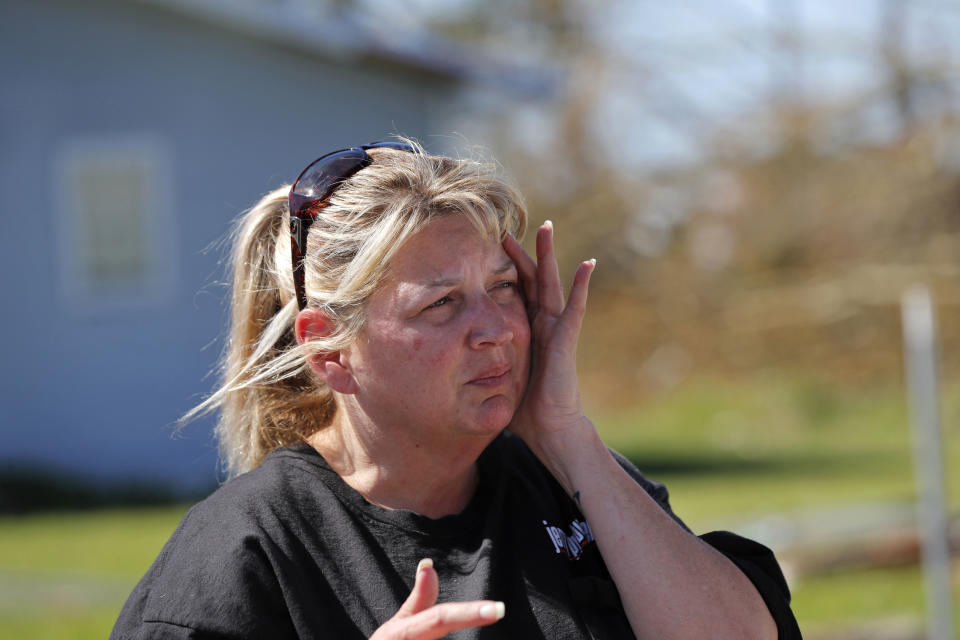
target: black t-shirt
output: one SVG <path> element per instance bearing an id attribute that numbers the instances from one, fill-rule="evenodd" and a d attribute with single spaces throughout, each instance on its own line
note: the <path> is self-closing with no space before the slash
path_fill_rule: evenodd
<path id="1" fill-rule="evenodd" d="M 305 444 L 274 450 L 258 468 L 231 481 L 190 510 L 127 601 L 112 632 L 111 639 L 179 638 L 366 639 L 396 612 L 410 593 L 418 561 L 432 557 L 440 580 L 440 601 L 503 600 L 508 615 L 493 626 L 461 630 L 448 637 L 460 639 L 628 639 L 634 637 L 588 524 L 572 500 L 520 439 L 505 431 L 479 457 L 480 483 L 475 496 L 463 512 L 434 520 L 406 510 L 388 510 L 369 503 L 341 479 L 315 450 Z M 723 531 L 702 538 L 733 560 L 755 584 L 776 619 L 781 638 L 801 637 L 789 607 L 789 591 L 773 555 L 766 547 Z M 645 478 L 619 455 L 616 459 L 671 516 L 666 488 Z"/>

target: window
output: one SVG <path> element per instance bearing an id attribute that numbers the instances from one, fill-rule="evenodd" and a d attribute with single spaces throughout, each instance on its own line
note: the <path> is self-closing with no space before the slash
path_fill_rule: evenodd
<path id="1" fill-rule="evenodd" d="M 59 184 L 61 285 L 68 303 L 80 311 L 109 310 L 118 307 L 157 306 L 170 300 L 175 288 L 178 257 L 175 247 L 175 221 L 170 205 L 171 186 L 168 156 L 163 145 L 152 136 L 73 140 L 64 146 L 57 158 Z"/>

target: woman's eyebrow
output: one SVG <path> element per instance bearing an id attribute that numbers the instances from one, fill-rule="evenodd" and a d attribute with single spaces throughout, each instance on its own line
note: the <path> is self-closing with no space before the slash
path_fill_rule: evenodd
<path id="1" fill-rule="evenodd" d="M 426 283 L 426 288 L 444 288 L 454 286 L 462 282 L 462 279 L 458 278 L 451 278 L 447 279 L 442 279 L 436 280 Z"/>
<path id="2" fill-rule="evenodd" d="M 462 278 L 442 278 L 425 283 L 427 288 L 441 288 L 454 286 L 462 282 Z M 501 275 L 515 268 L 515 263 L 509 258 L 491 272 L 494 275 Z"/>
<path id="3" fill-rule="evenodd" d="M 499 267 L 492 272 L 495 275 L 500 275 L 505 273 L 515 268 L 515 264 L 513 260 L 509 258 L 503 262 L 500 267 Z"/>

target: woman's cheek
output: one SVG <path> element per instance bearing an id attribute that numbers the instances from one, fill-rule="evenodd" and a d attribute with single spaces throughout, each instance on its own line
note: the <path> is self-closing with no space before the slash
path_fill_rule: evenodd
<path id="1" fill-rule="evenodd" d="M 523 301 L 518 296 L 511 307 L 511 314 L 514 334 L 516 341 L 529 344 L 530 340 L 531 329 L 530 320 L 527 314 Z"/>
<path id="2" fill-rule="evenodd" d="M 524 316 L 523 322 L 519 323 L 515 332 L 515 344 L 517 351 L 517 358 L 519 395 L 522 396 L 526 389 L 529 377 L 530 361 L 531 357 L 530 328 Z"/>

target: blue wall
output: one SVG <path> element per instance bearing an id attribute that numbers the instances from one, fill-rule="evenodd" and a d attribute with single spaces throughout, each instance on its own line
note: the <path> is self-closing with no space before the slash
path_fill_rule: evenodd
<path id="1" fill-rule="evenodd" d="M 0 388 L 0 463 L 25 462 L 79 471 L 102 478 L 135 477 L 168 481 L 187 487 L 210 484 L 216 476 L 216 458 L 210 420 L 194 423 L 174 438 L 172 423 L 210 388 L 213 378 L 205 378 L 220 351 L 226 312 L 218 252 L 203 251 L 228 231 L 230 221 L 264 192 L 292 179 L 308 162 L 325 151 L 401 132 L 423 138 L 430 129 L 433 106 L 448 99 L 453 87 L 434 78 L 383 64 L 323 61 L 308 53 L 130 2 L 57 2 L 46 0 L 5 0 L 0 11 L 0 175 L 0 262 L 7 286 L 0 331 L 4 341 Z M 156 140 L 169 160 L 169 199 L 173 233 L 167 252 L 175 279 L 168 293 L 144 305 L 106 304 L 79 309 L 63 286 L 63 256 L 58 254 L 58 226 L 64 223 L 53 180 L 58 154 L 73 141 L 130 135 Z"/>

